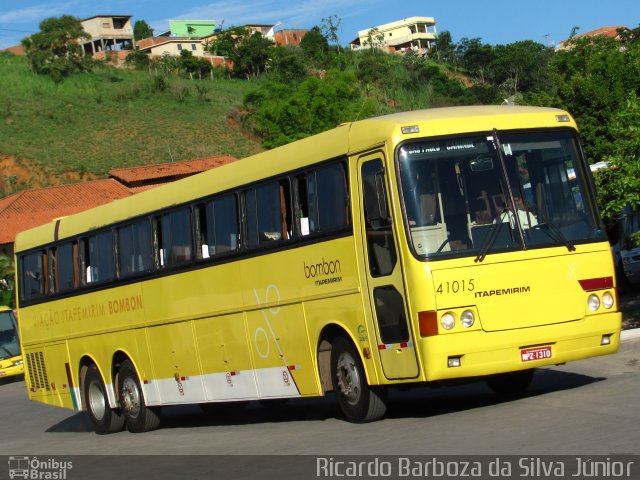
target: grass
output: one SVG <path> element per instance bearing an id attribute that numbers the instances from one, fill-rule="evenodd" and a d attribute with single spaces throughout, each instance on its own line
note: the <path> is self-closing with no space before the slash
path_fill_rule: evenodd
<path id="1" fill-rule="evenodd" d="M 76 75 L 56 85 L 47 77 L 32 75 L 23 59 L 1 56 L 0 61 L 0 153 L 30 160 L 54 176 L 69 171 L 105 176 L 111 168 L 182 160 L 226 153 L 241 158 L 260 151 L 261 147 L 228 122 L 228 118 L 241 104 L 245 93 L 255 86 L 247 81 L 218 79 L 195 80 L 168 78 L 161 80 L 151 73 L 99 67 L 93 73 Z"/>

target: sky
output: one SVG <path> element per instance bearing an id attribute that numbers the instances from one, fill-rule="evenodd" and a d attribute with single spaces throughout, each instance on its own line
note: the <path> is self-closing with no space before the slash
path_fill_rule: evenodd
<path id="1" fill-rule="evenodd" d="M 635 29 L 640 23 L 640 1 L 636 0 L 434 0 L 310 0 L 298 1 L 276 0 L 103 0 L 99 2 L 80 0 L 0 0 L 0 49 L 18 44 L 22 38 L 38 31 L 38 25 L 45 18 L 69 14 L 83 19 L 97 15 L 132 15 L 132 21 L 144 20 L 158 33 L 168 30 L 168 20 L 224 20 L 224 28 L 247 24 L 280 24 L 275 28 L 307 29 L 321 24 L 323 18 L 336 15 L 341 22 L 338 33 L 340 44 L 345 45 L 357 37 L 357 31 L 414 16 L 426 16 L 435 18 L 437 32 L 450 31 L 455 42 L 463 38 L 481 38 L 485 44 L 507 44 L 523 40 L 531 40 L 553 47 L 569 36 L 574 25 L 579 27 L 578 33 L 584 33 L 603 26 L 624 26 Z"/>

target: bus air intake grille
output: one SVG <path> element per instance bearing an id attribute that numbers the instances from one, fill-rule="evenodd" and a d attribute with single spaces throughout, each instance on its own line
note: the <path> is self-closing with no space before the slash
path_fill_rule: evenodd
<path id="1" fill-rule="evenodd" d="M 49 391 L 49 385 L 44 358 L 44 354 L 41 352 L 27 353 L 27 365 L 30 383 L 32 388 L 37 389 L 43 389 Z"/>

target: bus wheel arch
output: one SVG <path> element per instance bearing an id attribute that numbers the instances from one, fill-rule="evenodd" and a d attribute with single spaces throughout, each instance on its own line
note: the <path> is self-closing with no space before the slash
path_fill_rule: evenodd
<path id="1" fill-rule="evenodd" d="M 96 433 L 101 434 L 105 434 L 114 433 L 122 430 L 124 426 L 124 418 L 119 409 L 112 409 L 103 376 L 95 362 L 87 357 L 81 361 L 80 371 L 81 379 L 81 394 L 83 397 L 83 402 Z"/>
<path id="2" fill-rule="evenodd" d="M 335 323 L 331 323 L 324 327 L 319 337 L 317 345 L 317 358 L 320 382 L 323 394 L 334 390 L 331 366 L 331 354 L 333 343 L 337 337 L 350 338 L 345 329 Z"/>

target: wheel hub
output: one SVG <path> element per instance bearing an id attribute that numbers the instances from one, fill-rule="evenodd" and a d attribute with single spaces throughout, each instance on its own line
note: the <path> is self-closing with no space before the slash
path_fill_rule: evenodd
<path id="1" fill-rule="evenodd" d="M 361 380 L 353 358 L 347 352 L 340 355 L 337 364 L 337 373 L 338 386 L 342 395 L 343 395 L 350 404 L 355 404 L 358 402 L 361 390 Z"/>
<path id="2" fill-rule="evenodd" d="M 133 417 L 137 416 L 140 411 L 140 396 L 138 388 L 133 379 L 129 378 L 126 378 L 123 383 L 121 395 L 122 401 L 122 407 L 129 415 Z"/>

